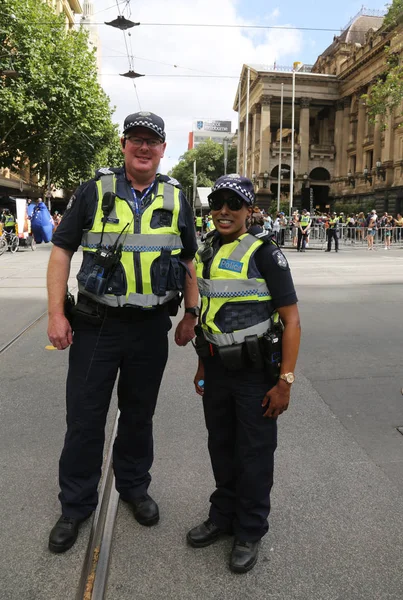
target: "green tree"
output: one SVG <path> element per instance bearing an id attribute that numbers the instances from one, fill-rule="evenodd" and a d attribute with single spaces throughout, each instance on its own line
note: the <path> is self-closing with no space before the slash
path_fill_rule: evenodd
<path id="1" fill-rule="evenodd" d="M 32 170 L 46 186 L 48 153 L 51 158 L 51 183 L 70 190 L 80 180 L 91 176 L 96 166 L 105 166 L 107 159 L 118 157 L 119 141 L 117 126 L 112 123 L 112 111 L 109 100 L 98 83 L 94 52 L 88 51 L 86 31 L 66 31 L 64 17 L 56 15 L 47 3 L 34 0 L 3 0 L 0 16 L 0 73 L 11 66 L 18 72 L 19 77 L 0 76 L 0 167 L 19 168 L 28 160 Z"/>
<path id="2" fill-rule="evenodd" d="M 403 99 L 403 49 L 402 42 L 398 39 L 397 34 L 392 40 L 393 44 L 385 46 L 385 61 L 386 67 L 384 72 L 375 83 L 371 89 L 370 94 L 366 94 L 362 96 L 367 105 L 370 120 L 373 124 L 377 116 L 379 115 L 384 126 L 385 117 L 393 110 L 400 106 Z M 397 27 L 403 23 L 403 0 L 392 0 L 392 4 L 388 5 L 388 10 L 383 23 L 383 28 L 390 30 Z M 400 31 L 400 40 L 403 34 Z"/>
<path id="3" fill-rule="evenodd" d="M 194 161 L 196 161 L 197 179 L 197 187 L 211 187 L 215 181 L 219 177 L 224 174 L 224 150 L 222 145 L 210 140 L 206 140 L 195 148 L 187 151 L 181 156 L 177 165 L 170 170 L 169 175 L 178 180 L 182 185 L 184 189 L 193 187 L 193 177 Z M 228 158 L 227 173 L 233 173 L 236 169 L 236 148 L 229 146 L 228 153 Z"/>

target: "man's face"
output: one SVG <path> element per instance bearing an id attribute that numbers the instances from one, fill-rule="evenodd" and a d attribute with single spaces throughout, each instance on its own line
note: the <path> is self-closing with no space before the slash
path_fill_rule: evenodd
<path id="1" fill-rule="evenodd" d="M 125 165 L 127 172 L 135 178 L 138 176 L 142 177 L 147 176 L 154 177 L 157 171 L 158 166 L 161 159 L 164 155 L 166 145 L 154 132 L 147 128 L 141 127 L 137 127 L 130 130 L 125 136 L 126 142 L 124 148 L 122 142 L 122 151 L 125 157 Z M 139 146 L 140 140 L 154 140 L 159 143 L 154 146 L 150 146 L 145 141 Z"/>

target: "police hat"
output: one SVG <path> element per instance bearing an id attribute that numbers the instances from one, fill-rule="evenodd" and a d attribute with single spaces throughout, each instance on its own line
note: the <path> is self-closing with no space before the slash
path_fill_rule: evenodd
<path id="1" fill-rule="evenodd" d="M 209 201 L 219 192 L 226 189 L 232 191 L 242 198 L 246 204 L 253 205 L 255 201 L 255 195 L 253 183 L 248 178 L 235 174 L 231 174 L 222 176 L 216 181 L 212 189 L 212 191 L 208 196 Z"/>
<path id="2" fill-rule="evenodd" d="M 123 136 L 130 130 L 136 127 L 143 127 L 149 129 L 155 133 L 165 142 L 166 135 L 164 130 L 165 126 L 163 119 L 154 113 L 142 111 L 135 113 L 129 115 L 125 118 L 123 128 Z"/>

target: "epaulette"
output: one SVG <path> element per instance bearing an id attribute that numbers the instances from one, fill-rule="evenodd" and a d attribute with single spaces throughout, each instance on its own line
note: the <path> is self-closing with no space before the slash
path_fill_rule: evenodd
<path id="1" fill-rule="evenodd" d="M 182 189 L 182 185 L 179 182 L 179 181 L 172 177 L 166 175 L 160 174 L 158 174 L 158 177 L 160 181 L 170 184 L 180 189 Z"/>
<path id="2" fill-rule="evenodd" d="M 102 176 L 111 175 L 115 174 L 120 168 L 115 168 L 103 167 L 101 168 L 96 170 L 95 173 L 95 180 L 99 180 Z"/>
<path id="3" fill-rule="evenodd" d="M 248 229 L 248 233 L 254 236 L 260 240 L 265 244 L 273 244 L 278 246 L 276 239 L 276 237 L 274 233 L 265 229 L 264 229 L 257 225 L 254 225 Z"/>

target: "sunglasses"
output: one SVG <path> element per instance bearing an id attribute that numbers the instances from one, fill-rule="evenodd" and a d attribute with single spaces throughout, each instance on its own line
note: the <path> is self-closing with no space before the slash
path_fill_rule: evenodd
<path id="1" fill-rule="evenodd" d="M 221 210 L 225 203 L 231 211 L 239 211 L 245 203 L 242 198 L 235 194 L 234 194 L 226 198 L 221 196 L 215 197 L 208 199 L 209 206 L 211 210 Z"/>

